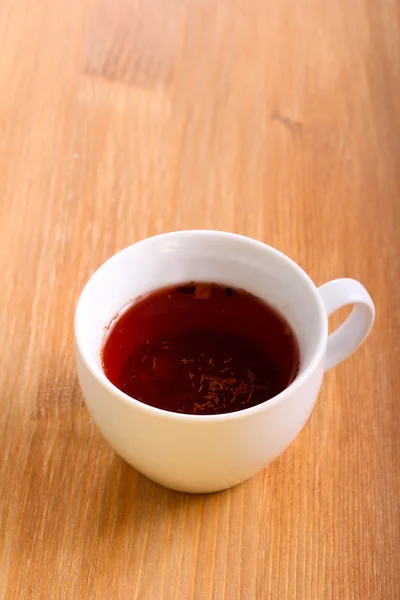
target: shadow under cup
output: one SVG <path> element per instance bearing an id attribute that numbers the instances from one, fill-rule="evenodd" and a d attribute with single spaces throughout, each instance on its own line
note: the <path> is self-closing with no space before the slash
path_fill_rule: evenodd
<path id="1" fill-rule="evenodd" d="M 169 487 L 191 491 L 213 491 L 231 486 L 251 476 L 283 451 L 301 429 L 311 410 L 322 379 L 324 354 L 327 336 L 327 318 L 316 288 L 307 275 L 289 258 L 262 243 L 237 235 L 219 232 L 187 231 L 162 235 L 139 242 L 116 254 L 100 267 L 87 284 L 78 303 L 75 324 L 78 372 L 85 401 L 100 430 L 117 452 L 131 464 L 151 478 Z M 234 413 L 208 416 L 183 415 L 156 409 L 130 398 L 111 384 L 104 375 L 101 363 L 101 352 L 106 329 L 118 312 L 138 297 L 158 289 L 193 280 L 213 282 L 246 290 L 265 301 L 285 317 L 297 337 L 300 354 L 299 372 L 294 382 L 279 395 L 255 407 Z M 300 397 L 295 401 L 296 389 L 310 370 L 317 372 L 308 401 Z"/>

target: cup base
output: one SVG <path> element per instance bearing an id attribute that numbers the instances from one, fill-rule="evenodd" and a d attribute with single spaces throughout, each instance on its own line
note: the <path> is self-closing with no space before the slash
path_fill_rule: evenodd
<path id="1" fill-rule="evenodd" d="M 229 483 L 224 483 L 220 485 L 214 485 L 210 486 L 204 485 L 186 485 L 173 482 L 166 478 L 152 477 L 152 476 L 141 471 L 135 467 L 121 456 L 122 459 L 139 473 L 147 479 L 165 488 L 175 492 L 200 495 L 203 494 L 212 494 L 226 491 L 230 489 L 238 486 L 253 478 L 256 474 L 241 481 Z"/>

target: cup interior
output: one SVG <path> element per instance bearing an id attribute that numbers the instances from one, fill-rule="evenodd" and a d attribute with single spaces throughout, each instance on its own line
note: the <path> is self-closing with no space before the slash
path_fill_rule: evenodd
<path id="1" fill-rule="evenodd" d="M 302 269 L 282 253 L 260 242 L 238 235 L 213 231 L 183 231 L 156 236 L 137 243 L 123 250 L 112 257 L 98 269 L 85 286 L 78 303 L 75 320 L 75 330 L 77 343 L 82 356 L 89 366 L 103 376 L 100 354 L 109 323 L 135 299 L 154 290 L 180 283 L 192 281 L 213 282 L 244 289 L 267 302 L 284 316 L 297 336 L 300 350 L 300 367 L 297 378 L 301 376 L 313 360 L 324 351 L 327 337 L 327 321 L 324 309 L 315 286 Z"/>

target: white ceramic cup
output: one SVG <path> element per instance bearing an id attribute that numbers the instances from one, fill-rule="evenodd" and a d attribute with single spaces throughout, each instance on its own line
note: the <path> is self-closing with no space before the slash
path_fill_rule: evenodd
<path id="1" fill-rule="evenodd" d="M 180 231 L 157 236 L 141 241 L 117 253 L 98 269 L 85 286 L 78 303 L 75 318 L 78 375 L 85 402 L 100 431 L 118 454 L 139 471 L 154 481 L 176 490 L 192 492 L 213 492 L 234 486 L 254 475 L 285 450 L 298 434 L 307 420 L 315 403 L 324 372 L 349 356 L 366 339 L 374 320 L 374 305 L 368 293 L 360 283 L 351 279 L 337 279 L 317 288 L 303 270 L 284 254 L 258 241 L 234 234 L 215 231 Z M 300 370 L 292 384 L 275 397 L 259 405 L 235 413 L 205 416 L 174 413 L 152 407 L 131 398 L 118 389 L 106 377 L 101 366 L 101 352 L 106 329 L 115 315 L 137 297 L 163 287 L 192 280 L 217 283 L 245 289 L 266 301 L 284 315 L 296 333 L 300 348 Z M 354 303 L 353 312 L 334 333 L 328 336 L 328 316 L 339 308 Z"/>

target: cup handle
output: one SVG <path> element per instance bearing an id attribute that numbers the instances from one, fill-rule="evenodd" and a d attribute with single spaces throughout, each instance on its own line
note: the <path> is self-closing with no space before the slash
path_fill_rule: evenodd
<path id="1" fill-rule="evenodd" d="M 375 309 L 374 304 L 368 292 L 358 281 L 346 277 L 328 282 L 320 287 L 318 289 L 328 317 L 337 310 L 347 305 L 354 304 L 354 308 L 349 316 L 328 338 L 326 356 L 325 372 L 340 363 L 355 351 L 362 343 L 369 334 L 375 319 Z"/>

